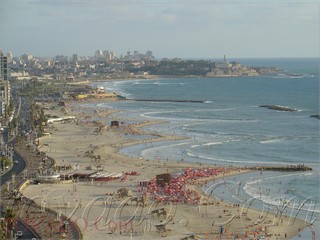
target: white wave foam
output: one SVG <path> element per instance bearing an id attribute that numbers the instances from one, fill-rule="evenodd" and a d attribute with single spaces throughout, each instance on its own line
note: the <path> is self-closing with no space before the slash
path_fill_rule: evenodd
<path id="1" fill-rule="evenodd" d="M 185 85 L 185 83 L 180 83 L 182 82 L 176 83 L 167 83 L 161 82 L 157 82 L 158 85 Z"/>
<path id="2" fill-rule="evenodd" d="M 189 148 L 196 148 L 202 146 L 200 145 L 193 145 Z"/>
<path id="3" fill-rule="evenodd" d="M 269 144 L 278 143 L 283 141 L 286 139 L 272 139 L 270 140 L 260 141 L 261 144 Z"/>
<path id="4" fill-rule="evenodd" d="M 193 142 L 184 142 L 182 143 L 178 143 L 167 145 L 156 146 L 152 147 L 153 146 L 147 146 L 147 149 L 142 150 L 141 152 L 143 156 L 146 156 L 151 153 L 160 151 L 161 150 L 170 148 L 178 146 L 182 146 L 187 145 Z"/>
<path id="5" fill-rule="evenodd" d="M 237 160 L 225 159 L 213 157 L 211 157 L 200 155 L 190 152 L 190 150 L 187 150 L 187 155 L 191 157 L 196 158 L 203 159 L 209 161 L 226 163 L 246 165 L 262 164 L 269 165 L 271 164 L 270 161 L 258 161 L 260 162 L 254 161 L 245 161 Z M 272 165 L 287 165 L 289 164 L 294 165 L 297 163 L 285 162 L 272 162 Z"/>
<path id="6" fill-rule="evenodd" d="M 105 105 L 105 103 L 100 103 L 95 105 L 98 107 L 104 107 Z"/>
<path id="7" fill-rule="evenodd" d="M 256 198 L 267 204 L 275 206 L 280 206 L 298 210 L 300 209 L 304 211 L 309 211 L 319 213 L 319 210 L 314 210 L 316 204 L 318 206 L 317 200 L 306 201 L 306 204 L 302 205 L 300 203 L 302 200 L 295 196 L 285 195 L 280 195 L 276 196 L 272 193 L 267 195 L 264 193 L 259 193 L 260 185 L 265 181 L 278 179 L 282 178 L 298 176 L 305 175 L 314 175 L 311 173 L 293 173 L 289 174 L 286 174 L 257 179 L 248 182 L 242 187 L 245 193 L 254 198 Z"/>
<path id="8" fill-rule="evenodd" d="M 270 144 L 282 142 L 287 141 L 295 141 L 300 140 L 303 138 L 301 137 L 291 137 L 288 136 L 284 137 L 276 138 L 260 141 L 261 144 Z"/>
<path id="9" fill-rule="evenodd" d="M 210 143 L 203 144 L 203 146 L 209 146 L 220 145 L 226 142 L 212 142 Z"/>

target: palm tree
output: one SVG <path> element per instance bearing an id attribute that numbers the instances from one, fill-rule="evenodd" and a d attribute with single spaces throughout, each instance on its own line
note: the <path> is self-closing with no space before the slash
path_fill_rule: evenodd
<path id="1" fill-rule="evenodd" d="M 11 239 L 12 237 L 12 232 L 15 226 L 16 222 L 16 214 L 13 209 L 9 208 L 7 208 L 5 213 L 4 215 L 4 219 L 6 227 L 6 239 Z"/>

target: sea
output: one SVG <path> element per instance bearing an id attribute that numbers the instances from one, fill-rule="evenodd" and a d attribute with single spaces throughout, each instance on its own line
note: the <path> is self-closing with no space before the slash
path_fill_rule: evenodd
<path id="1" fill-rule="evenodd" d="M 313 224 L 292 239 L 312 239 L 312 235 L 317 234 L 315 239 L 319 239 L 320 179 L 319 148 L 319 119 L 310 116 L 319 114 L 319 58 L 278 58 L 274 59 L 231 59 L 245 66 L 272 66 L 281 69 L 281 73 L 267 76 L 247 77 L 182 78 L 112 80 L 94 83 L 94 86 L 103 86 L 106 91 L 116 92 L 128 100 L 122 101 L 99 103 L 90 106 L 96 109 L 107 108 L 120 110 L 112 118 L 103 120 L 109 125 L 111 120 L 121 119 L 129 124 L 147 120 L 162 120 L 166 123 L 144 127 L 149 132 L 186 137 L 182 140 L 147 143 L 143 140 L 152 138 L 152 134 L 143 136 L 127 135 L 123 137 L 141 140 L 141 144 L 121 149 L 122 154 L 156 161 L 194 162 L 200 164 L 209 164 L 219 166 L 270 166 L 305 165 L 314 169 L 309 172 L 275 172 L 263 171 L 231 177 L 222 181 L 230 183 L 221 189 L 214 187 L 216 196 L 235 203 L 245 204 L 250 199 L 258 199 L 256 207 L 267 206 L 273 211 L 285 208 L 284 214 L 297 216 Z M 282 106 L 297 110 L 292 112 L 271 110 L 260 105 L 273 105 Z M 215 183 L 209 183 L 205 188 L 210 189 Z M 231 194 L 226 194 L 227 189 Z"/>

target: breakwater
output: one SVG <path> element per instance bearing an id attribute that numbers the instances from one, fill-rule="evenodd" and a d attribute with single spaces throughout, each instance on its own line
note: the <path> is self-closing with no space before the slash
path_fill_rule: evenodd
<path id="1" fill-rule="evenodd" d="M 312 171 L 312 168 L 311 168 L 307 166 L 302 164 L 303 165 L 297 165 L 279 166 L 250 166 L 245 168 L 248 169 L 253 170 L 266 171 L 279 171 L 283 172 L 300 171 Z"/>
<path id="2" fill-rule="evenodd" d="M 283 111 L 294 112 L 299 110 L 287 107 L 275 105 L 260 105 L 259 107 L 267 108 L 273 110 L 279 111 Z"/>
<path id="3" fill-rule="evenodd" d="M 155 102 L 182 102 L 199 103 L 203 103 L 206 101 L 198 100 L 180 100 L 164 99 L 121 99 L 121 100 L 138 101 Z"/>

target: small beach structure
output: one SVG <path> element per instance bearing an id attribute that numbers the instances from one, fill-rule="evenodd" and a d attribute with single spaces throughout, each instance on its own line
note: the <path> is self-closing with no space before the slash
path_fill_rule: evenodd
<path id="1" fill-rule="evenodd" d="M 64 116 L 66 117 L 55 118 L 51 118 L 47 120 L 48 125 L 49 123 L 60 122 L 68 122 L 75 121 L 76 119 L 76 117 L 72 116 Z"/>
<path id="2" fill-rule="evenodd" d="M 96 93 L 98 94 L 102 94 L 105 93 L 105 90 L 103 86 L 98 86 L 96 89 Z"/>
<path id="3" fill-rule="evenodd" d="M 131 197 L 132 195 L 132 191 L 130 189 L 124 188 L 120 188 L 122 189 L 118 189 L 117 192 L 117 196 L 118 198 Z"/>
<path id="4" fill-rule="evenodd" d="M 182 240 L 199 240 L 202 238 L 198 236 L 193 234 L 194 235 L 187 236 L 183 238 L 179 239 Z"/>
<path id="5" fill-rule="evenodd" d="M 116 173 L 100 172 L 97 172 L 93 173 L 93 174 L 89 176 L 89 178 L 94 180 L 97 181 L 109 181 L 113 180 L 120 179 L 124 176 L 123 175 L 122 173 Z"/>
<path id="6" fill-rule="evenodd" d="M 55 174 L 57 175 L 39 175 L 37 176 L 37 180 L 41 183 L 56 183 L 60 182 L 60 174 Z"/>
<path id="7" fill-rule="evenodd" d="M 143 188 L 147 187 L 150 182 L 150 180 L 142 180 L 139 182 L 139 186 Z"/>
<path id="8" fill-rule="evenodd" d="M 162 187 L 166 185 L 167 184 L 169 184 L 171 179 L 171 175 L 168 173 L 163 173 L 165 174 L 160 174 L 156 175 L 156 182 L 158 186 L 162 186 Z"/>
<path id="9" fill-rule="evenodd" d="M 110 126 L 113 127 L 119 127 L 120 125 L 119 121 L 111 121 L 111 122 Z"/>
<path id="10" fill-rule="evenodd" d="M 71 174 L 74 179 L 88 179 L 89 177 L 90 176 L 96 173 L 97 173 L 97 171 L 91 170 L 80 170 L 82 171 L 78 171 L 71 173 Z"/>

